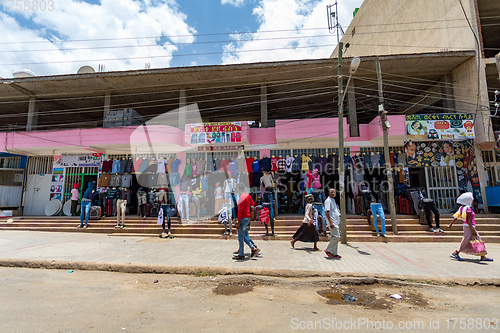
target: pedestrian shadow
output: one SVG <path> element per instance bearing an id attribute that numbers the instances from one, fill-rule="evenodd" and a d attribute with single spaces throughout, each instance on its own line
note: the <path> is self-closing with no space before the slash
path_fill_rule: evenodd
<path id="1" fill-rule="evenodd" d="M 462 258 L 462 261 L 460 262 L 464 262 L 478 264 L 482 266 L 488 266 L 488 263 L 492 263 L 493 262 L 485 261 L 480 261 L 480 259 L 473 259 L 460 257 Z M 450 260 L 455 261 L 459 261 L 455 259 L 456 258 L 450 257 Z"/>
<path id="2" fill-rule="evenodd" d="M 310 254 L 314 253 L 318 253 L 322 251 L 314 251 L 313 248 L 309 248 L 305 247 L 300 248 L 294 247 L 296 248 L 291 248 L 295 250 L 308 252 Z"/>
<path id="3" fill-rule="evenodd" d="M 349 244 L 347 244 L 347 246 L 357 251 L 359 254 L 364 255 L 372 255 L 371 253 L 360 250 L 359 247 L 355 247 Z"/>

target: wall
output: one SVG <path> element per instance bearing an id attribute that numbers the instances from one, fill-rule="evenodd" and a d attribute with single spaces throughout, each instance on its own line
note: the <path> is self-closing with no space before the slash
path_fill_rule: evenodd
<path id="1" fill-rule="evenodd" d="M 358 56 L 387 55 L 437 52 L 444 51 L 475 50 L 476 46 L 474 39 L 458 0 L 365 0 L 342 38 L 344 44 L 349 43 L 350 47 L 344 53 L 345 57 Z M 462 0 L 469 19 L 474 26 L 475 14 L 472 10 L 472 0 Z M 338 54 L 338 48 L 330 56 L 336 58 Z"/>

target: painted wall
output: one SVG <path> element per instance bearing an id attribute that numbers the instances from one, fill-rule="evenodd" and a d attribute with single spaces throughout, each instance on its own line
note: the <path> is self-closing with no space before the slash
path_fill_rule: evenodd
<path id="1" fill-rule="evenodd" d="M 342 38 L 344 44 L 349 43 L 350 47 L 344 53 L 345 57 L 382 55 L 423 53 L 449 51 L 472 50 L 476 48 L 473 34 L 468 24 L 458 0 L 365 0 Z M 475 12 L 472 0 L 462 0 L 466 13 L 473 26 L 475 21 Z M 331 56 L 336 59 L 339 49 L 335 49 Z"/>

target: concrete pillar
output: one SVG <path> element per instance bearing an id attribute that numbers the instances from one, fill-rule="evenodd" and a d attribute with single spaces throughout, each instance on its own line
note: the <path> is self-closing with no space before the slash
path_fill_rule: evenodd
<path id="1" fill-rule="evenodd" d="M 446 110 L 443 112 L 448 113 L 453 113 L 456 111 L 455 108 L 454 98 L 453 91 L 453 77 L 451 74 L 443 75 L 442 84 L 443 105 Z"/>
<path id="2" fill-rule="evenodd" d="M 38 121 L 38 115 L 37 111 L 36 98 L 32 96 L 29 101 L 28 114 L 26 127 L 26 131 L 30 131 L 35 130 L 37 129 Z"/>
<path id="3" fill-rule="evenodd" d="M 350 85 L 347 91 L 348 95 L 348 120 L 350 128 L 350 136 L 353 137 L 359 137 L 359 129 L 357 119 L 356 101 L 355 92 L 355 84 L 354 79 L 351 79 Z"/>
<path id="4" fill-rule="evenodd" d="M 187 120 L 187 111 L 185 107 L 186 107 L 186 89 L 181 89 L 179 92 L 179 128 L 183 130 L 185 129 L 185 125 Z"/>
<path id="5" fill-rule="evenodd" d="M 480 148 L 476 145 L 475 146 L 475 155 L 476 163 L 481 191 L 481 195 L 483 200 L 484 208 L 484 213 L 488 213 L 487 197 L 486 196 L 485 186 L 487 185 L 486 176 L 486 171 L 484 167 L 484 161 L 481 152 Z"/>
<path id="6" fill-rule="evenodd" d="M 261 108 L 261 123 L 262 127 L 267 127 L 268 125 L 268 119 L 267 90 L 267 86 L 263 85 L 261 87 L 261 104 L 260 102 Z"/>
<path id="7" fill-rule="evenodd" d="M 115 119 L 113 118 L 109 118 L 111 103 L 111 93 L 106 93 L 104 97 L 103 123 L 103 127 L 108 127 L 112 126 L 110 124 L 111 119 Z"/>

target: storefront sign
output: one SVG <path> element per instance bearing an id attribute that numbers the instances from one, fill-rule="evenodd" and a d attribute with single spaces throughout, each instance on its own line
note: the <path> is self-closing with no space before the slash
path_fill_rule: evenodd
<path id="1" fill-rule="evenodd" d="M 241 143 L 241 130 L 242 132 L 241 122 L 223 122 L 219 123 L 205 123 L 191 124 L 191 131 L 190 144 L 208 144 L 231 143 Z"/>
<path id="2" fill-rule="evenodd" d="M 99 153 L 94 153 L 92 154 L 84 154 L 86 155 L 78 154 L 65 154 L 61 155 L 60 161 L 58 165 L 65 167 L 98 167 L 102 164 L 103 154 Z"/>
<path id="3" fill-rule="evenodd" d="M 457 140 L 470 139 L 475 137 L 474 132 L 474 127 L 473 116 L 470 114 L 437 114 L 433 115 L 406 115 L 406 126 L 407 138 L 411 140 Z"/>
<path id="4" fill-rule="evenodd" d="M 458 188 L 467 191 L 472 191 L 472 188 L 480 185 L 479 180 L 475 156 L 475 152 L 473 140 L 451 141 L 438 142 L 434 141 L 406 142 L 405 147 L 405 152 L 407 155 L 407 163 L 409 167 L 427 167 L 450 166 L 455 166 L 457 171 Z"/>
<path id="5" fill-rule="evenodd" d="M 237 145 L 235 146 L 206 146 L 198 147 L 198 151 L 202 152 L 203 151 L 230 151 L 243 150 L 245 146 L 241 145 Z"/>

